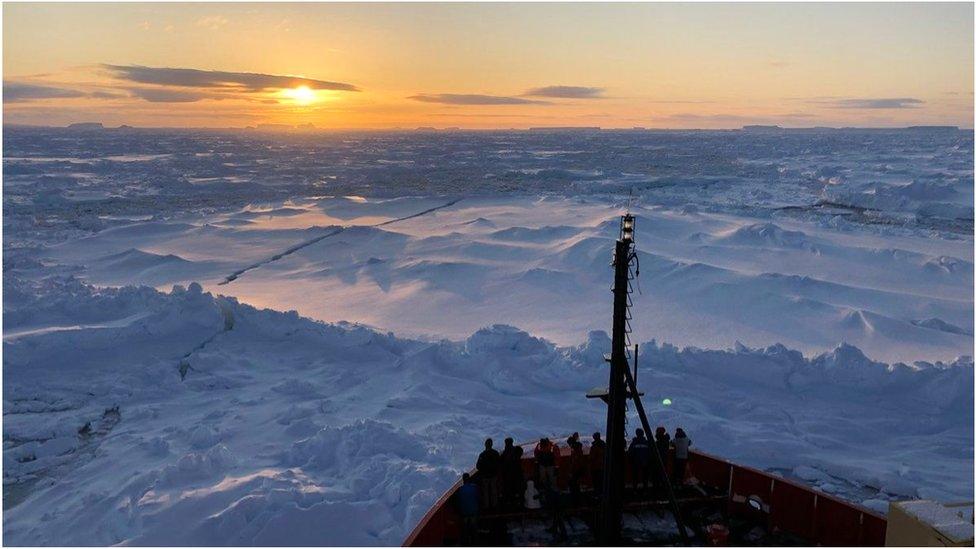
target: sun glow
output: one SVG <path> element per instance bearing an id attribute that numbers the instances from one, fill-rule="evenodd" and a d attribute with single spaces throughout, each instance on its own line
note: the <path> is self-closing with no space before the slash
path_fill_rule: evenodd
<path id="1" fill-rule="evenodd" d="M 317 97 L 316 92 L 307 86 L 300 86 L 298 87 L 284 90 L 283 94 L 294 102 L 300 105 L 308 105 L 316 101 Z"/>

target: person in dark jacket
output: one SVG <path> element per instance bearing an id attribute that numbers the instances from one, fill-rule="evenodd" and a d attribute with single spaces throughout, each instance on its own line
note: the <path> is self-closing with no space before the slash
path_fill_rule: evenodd
<path id="1" fill-rule="evenodd" d="M 685 473 L 691 441 L 681 427 L 677 428 L 674 436 L 673 445 L 675 450 L 674 457 L 673 484 L 681 486 L 684 482 Z"/>
<path id="2" fill-rule="evenodd" d="M 569 461 L 570 465 L 569 474 L 569 484 L 571 503 L 575 506 L 580 504 L 580 487 L 587 468 L 587 460 L 583 450 L 583 446 L 577 433 L 572 436 L 569 441 L 570 451 Z"/>
<path id="3" fill-rule="evenodd" d="M 538 469 L 538 484 L 537 489 L 544 490 L 550 487 L 557 490 L 557 461 L 559 454 L 559 450 L 558 446 L 547 438 L 542 438 L 536 446 L 534 450 L 534 455 Z"/>
<path id="4" fill-rule="evenodd" d="M 498 500 L 498 478 L 500 471 L 501 459 L 499 453 L 493 449 L 493 442 L 491 438 L 485 440 L 485 450 L 479 455 L 476 466 L 482 486 L 482 493 L 483 507 L 486 509 L 493 509 L 497 506 Z"/>
<path id="5" fill-rule="evenodd" d="M 644 488 L 645 489 L 649 487 L 649 470 L 651 459 L 651 451 L 650 443 L 645 436 L 643 429 L 637 428 L 636 435 L 632 440 L 628 449 L 628 456 L 631 466 L 635 491 Z"/>
<path id="6" fill-rule="evenodd" d="M 597 497 L 601 497 L 602 494 L 605 462 L 606 443 L 602 440 L 600 432 L 593 433 L 589 456 L 591 478 L 593 489 Z"/>
<path id="7" fill-rule="evenodd" d="M 503 505 L 519 508 L 523 505 L 523 495 L 525 488 L 525 480 L 521 462 L 523 451 L 522 446 L 515 446 L 511 437 L 505 439 L 505 446 L 501 454 L 502 500 Z"/>
<path id="8" fill-rule="evenodd" d="M 469 473 L 464 473 L 462 477 L 462 485 L 458 488 L 457 495 L 457 502 L 458 510 L 462 518 L 462 524 L 461 541 L 462 545 L 474 545 L 474 540 L 477 529 L 477 523 L 479 511 L 479 503 L 480 495 L 478 487 L 471 479 Z"/>
<path id="9" fill-rule="evenodd" d="M 656 430 L 655 435 L 655 445 L 660 459 L 660 463 L 663 468 L 657 472 L 658 485 L 662 487 L 665 486 L 664 481 L 668 467 L 668 461 L 670 450 L 671 437 L 663 426 L 659 426 Z"/>

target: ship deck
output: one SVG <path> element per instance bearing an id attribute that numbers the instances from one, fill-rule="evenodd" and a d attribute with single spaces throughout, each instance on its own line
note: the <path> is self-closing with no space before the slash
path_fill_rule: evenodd
<path id="1" fill-rule="evenodd" d="M 481 514 L 478 531 L 470 543 L 474 545 L 509 546 L 547 546 L 554 545 L 583 546 L 596 544 L 592 526 L 599 508 L 597 495 L 591 491 L 583 491 L 577 504 L 568 506 L 560 512 L 559 520 L 562 524 L 562 529 L 556 529 L 553 512 L 546 508 L 531 510 L 502 510 Z M 680 539 L 667 497 L 662 492 L 651 492 L 636 494 L 628 488 L 627 493 L 628 499 L 624 502 L 621 542 L 630 545 L 649 545 L 653 546 L 680 545 Z M 678 504 L 684 509 L 694 509 L 699 513 L 717 511 L 726 499 L 726 495 L 721 493 L 705 494 L 691 487 L 683 487 L 677 495 Z M 690 534 L 694 540 L 695 533 L 689 530 Z"/>
<path id="2" fill-rule="evenodd" d="M 704 546 L 714 542 L 709 531 L 718 525 L 727 536 L 719 542 L 733 546 L 882 546 L 885 540 L 886 519 L 870 510 L 815 490 L 801 483 L 693 450 L 689 456 L 687 477 L 674 490 L 691 545 Z M 589 479 L 583 478 L 580 500 L 564 506 L 556 521 L 551 510 L 499 509 L 481 512 L 475 532 L 468 532 L 464 539 L 465 544 L 483 546 L 580 546 L 597 544 L 592 528 L 599 500 L 590 488 Z M 628 483 L 620 539 L 621 545 L 644 546 L 674 546 L 682 543 L 664 490 L 637 492 Z M 438 500 L 405 541 L 404 546 L 445 546 L 462 544 L 462 524 L 454 499 L 459 481 Z M 532 478 L 536 465 L 528 449 L 522 463 L 526 478 Z M 568 467 L 559 467 L 558 482 L 564 495 L 568 494 Z M 568 449 L 563 447 L 560 462 L 568 458 Z M 562 523 L 565 532 L 553 526 Z"/>

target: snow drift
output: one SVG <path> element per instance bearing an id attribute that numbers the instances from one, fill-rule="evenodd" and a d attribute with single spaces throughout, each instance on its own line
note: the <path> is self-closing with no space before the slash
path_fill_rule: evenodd
<path id="1" fill-rule="evenodd" d="M 262 310 L 202 291 L 197 284 L 163 293 L 146 288 L 96 289 L 69 277 L 41 283 L 10 281 L 5 306 L 9 330 L 74 321 L 74 328 L 41 331 L 4 339 L 5 487 L 19 493 L 19 501 L 4 513 L 4 535 L 8 544 L 277 544 L 397 544 L 459 472 L 471 466 L 484 436 L 528 438 L 601 429 L 602 407 L 582 397 L 586 390 L 606 382 L 602 354 L 610 348 L 607 333 L 593 332 L 581 346 L 559 347 L 508 325 L 482 328 L 463 342 L 407 340 L 348 324 L 323 324 L 289 313 Z M 640 381 L 653 422 L 686 428 L 699 447 L 746 463 L 799 475 L 818 470 L 822 485 L 856 501 L 915 496 L 957 498 L 971 492 L 973 365 L 968 357 L 952 363 L 882 364 L 847 345 L 810 359 L 783 346 L 707 351 L 653 343 L 642 344 Z"/>

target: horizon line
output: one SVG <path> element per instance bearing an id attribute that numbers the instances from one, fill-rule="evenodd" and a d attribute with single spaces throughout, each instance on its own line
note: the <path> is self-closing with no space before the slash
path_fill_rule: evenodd
<path id="1" fill-rule="evenodd" d="M 949 124 L 919 124 L 904 126 L 828 126 L 824 125 L 795 127 L 761 124 L 750 124 L 734 127 L 705 128 L 701 127 L 667 127 L 663 128 L 636 126 L 630 127 L 570 126 L 534 126 L 525 128 L 507 127 L 485 128 L 471 128 L 452 126 L 439 127 L 427 126 L 405 127 L 400 126 L 335 128 L 271 123 L 243 126 L 136 126 L 125 124 L 114 126 L 106 126 L 99 122 L 78 122 L 65 125 L 55 125 L 12 123 L 3 123 L 2 128 L 69 129 L 94 131 L 127 130 L 189 130 L 240 131 L 264 133 L 366 132 L 467 132 L 486 132 L 503 131 L 526 132 L 584 132 L 617 131 L 640 132 L 695 131 L 749 131 L 758 132 L 828 130 L 915 130 L 974 131 L 973 127 L 965 127 Z"/>

